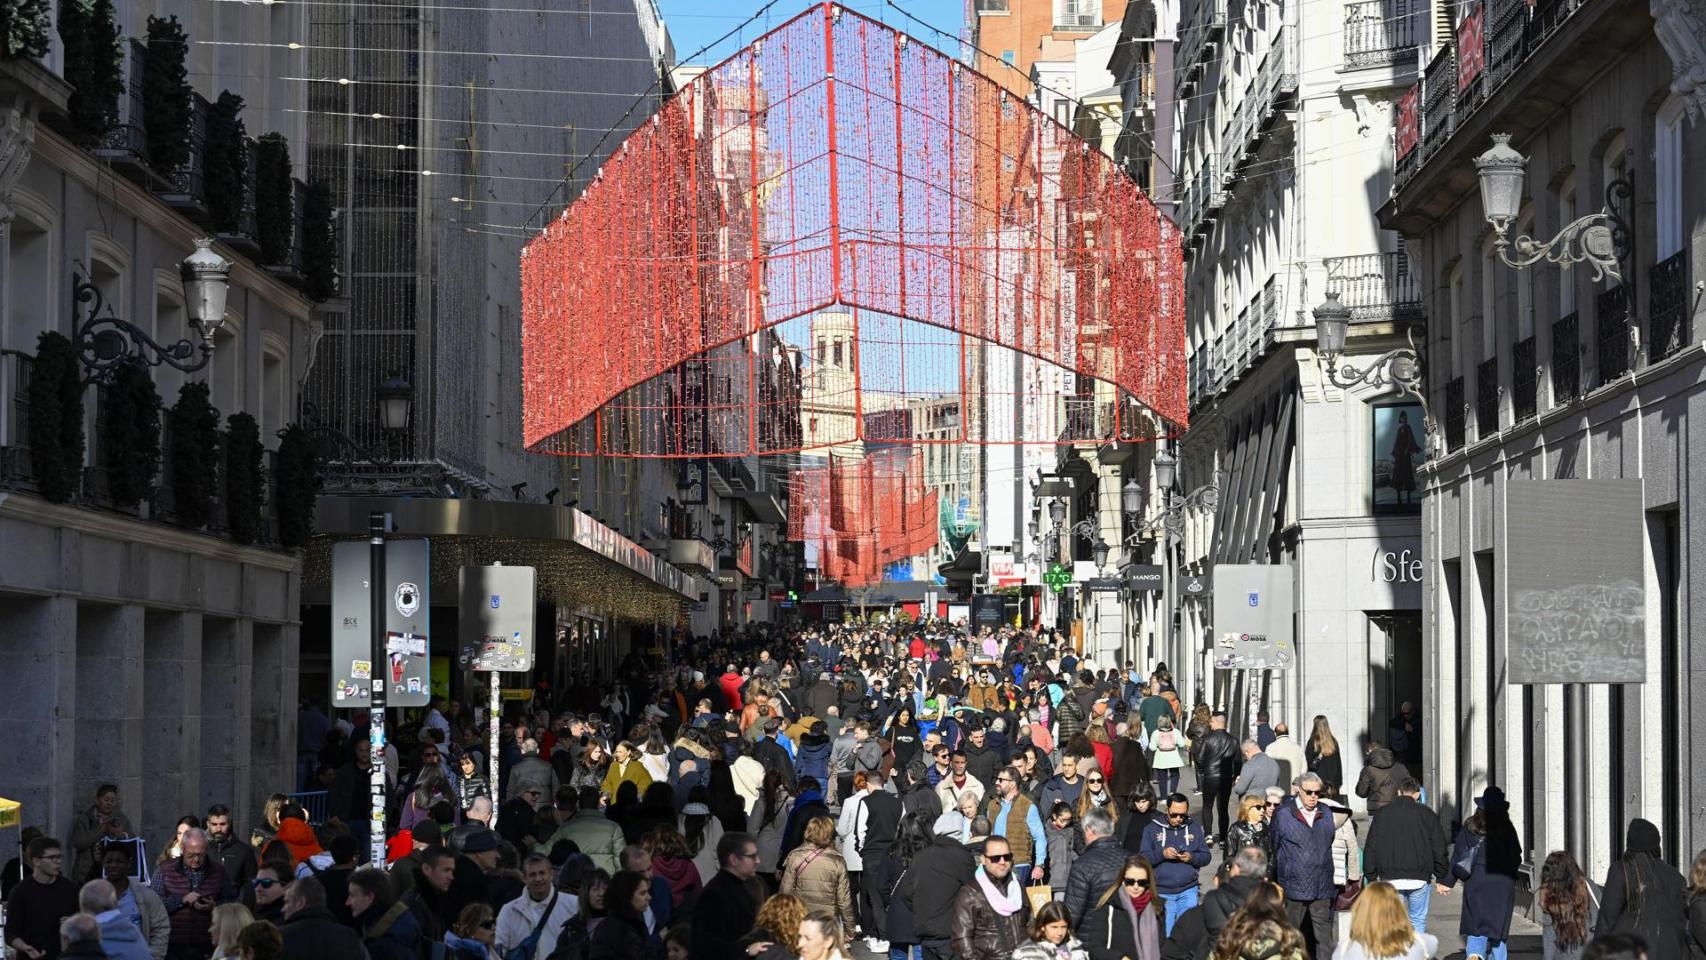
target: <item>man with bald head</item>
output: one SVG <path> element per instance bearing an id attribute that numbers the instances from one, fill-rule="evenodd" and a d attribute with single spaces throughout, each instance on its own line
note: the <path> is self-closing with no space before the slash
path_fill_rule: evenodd
<path id="1" fill-rule="evenodd" d="M 165 863 L 153 874 L 151 886 L 160 897 L 171 921 L 166 960 L 203 960 L 212 953 L 210 918 L 213 907 L 219 902 L 235 899 L 236 891 L 231 887 L 221 864 L 208 855 L 208 836 L 201 829 L 189 829 L 181 839 L 181 856 Z"/>
<path id="2" fill-rule="evenodd" d="M 79 913 L 93 917 L 99 927 L 102 951 L 109 960 L 152 960 L 148 945 L 137 926 L 125 913 L 117 908 L 118 896 L 114 885 L 103 879 L 88 881 L 79 891 Z"/>

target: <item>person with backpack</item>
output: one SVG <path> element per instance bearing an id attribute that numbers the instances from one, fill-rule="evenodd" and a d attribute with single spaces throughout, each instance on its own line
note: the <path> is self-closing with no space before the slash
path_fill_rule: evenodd
<path id="1" fill-rule="evenodd" d="M 1157 796 L 1168 796 L 1177 790 L 1181 770 L 1187 762 L 1190 742 L 1183 732 L 1175 728 L 1173 716 L 1169 713 L 1160 716 L 1155 730 L 1150 739 L 1152 749 L 1151 762 L 1157 787 Z"/>
<path id="2" fill-rule="evenodd" d="M 548 857 L 538 853 L 528 856 L 523 865 L 524 889 L 521 895 L 503 905 L 498 914 L 495 941 L 496 950 L 501 960 L 544 960 L 554 951 L 558 935 L 568 921 L 575 916 L 577 905 L 574 897 L 563 895 L 555 889 L 555 871 Z"/>

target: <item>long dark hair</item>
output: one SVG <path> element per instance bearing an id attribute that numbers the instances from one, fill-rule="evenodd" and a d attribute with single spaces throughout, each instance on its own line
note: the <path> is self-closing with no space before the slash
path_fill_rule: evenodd
<path id="1" fill-rule="evenodd" d="M 618 872 L 611 878 L 610 885 L 606 893 L 606 909 L 610 917 L 644 925 L 641 914 L 632 907 L 632 896 L 648 883 L 643 874 L 624 870 Z"/>
<path id="2" fill-rule="evenodd" d="M 1271 957 L 1284 957 L 1304 954 L 1304 941 L 1299 931 L 1290 924 L 1285 908 L 1285 903 L 1279 887 L 1264 881 L 1255 890 L 1249 900 L 1229 918 L 1211 954 L 1213 960 L 1238 960 L 1246 947 L 1260 940 L 1271 940 L 1275 944 L 1266 954 Z"/>
<path id="3" fill-rule="evenodd" d="M 761 788 L 761 799 L 766 813 L 760 827 L 767 827 L 775 821 L 782 805 L 782 799 L 786 794 L 785 788 L 780 771 L 773 768 L 766 771 Z"/>
<path id="4" fill-rule="evenodd" d="M 1540 888 L 1537 895 L 1540 907 L 1551 917 L 1556 941 L 1560 948 L 1569 948 L 1581 945 L 1587 941 L 1589 898 L 1585 877 L 1571 854 L 1565 851 L 1554 851 L 1545 859 L 1540 876 Z"/>

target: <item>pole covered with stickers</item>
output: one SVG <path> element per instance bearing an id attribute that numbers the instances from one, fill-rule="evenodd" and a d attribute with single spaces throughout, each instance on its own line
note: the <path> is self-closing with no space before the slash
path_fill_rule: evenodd
<path id="1" fill-rule="evenodd" d="M 374 511 L 369 516 L 370 538 L 371 662 L 370 735 L 371 760 L 370 769 L 370 862 L 377 865 L 386 864 L 386 766 L 385 755 L 386 733 L 386 671 L 382 665 L 387 664 L 386 633 L 386 533 L 389 519 L 386 513 Z"/>

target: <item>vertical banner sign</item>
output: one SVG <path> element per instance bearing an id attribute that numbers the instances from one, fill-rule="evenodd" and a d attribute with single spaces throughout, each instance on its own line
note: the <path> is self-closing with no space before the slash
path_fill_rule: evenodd
<path id="1" fill-rule="evenodd" d="M 430 569 L 428 540 L 387 540 L 385 582 L 382 586 L 386 612 L 385 641 L 380 662 L 373 663 L 371 620 L 369 544 L 365 541 L 343 541 L 333 544 L 331 704 L 336 709 L 366 709 L 370 704 L 370 688 L 375 679 L 385 684 L 388 707 L 425 707 L 430 699 L 431 675 L 429 627 L 430 603 Z"/>
<path id="2" fill-rule="evenodd" d="M 1221 565 L 1213 569 L 1214 668 L 1244 670 L 1285 669 L 1295 666 L 1294 568 L 1285 564 L 1253 565 Z"/>
<path id="3" fill-rule="evenodd" d="M 494 797 L 500 796 L 499 758 L 500 754 L 501 672 L 524 672 L 532 669 L 534 661 L 534 620 L 536 608 L 536 570 L 530 566 L 463 566 L 459 573 L 459 666 L 486 673 L 489 687 L 489 775 Z M 496 828 L 498 811 L 495 803 L 490 826 Z"/>
<path id="4" fill-rule="evenodd" d="M 1395 150 L 1397 159 L 1402 160 L 1414 151 L 1420 140 L 1420 83 L 1411 86 L 1401 97 L 1398 106 L 1395 140 Z"/>
<path id="5" fill-rule="evenodd" d="M 1642 483 L 1639 479 L 1577 480 L 1511 480 L 1506 497 L 1507 551 L 1503 565 L 1508 595 L 1506 673 L 1509 684 L 1590 683 L 1640 683 L 1645 680 L 1646 612 Z"/>
<path id="6" fill-rule="evenodd" d="M 1482 74 L 1485 63 L 1484 26 L 1485 20 L 1485 2 L 1474 4 L 1457 28 L 1457 56 L 1458 90 L 1459 95 L 1467 91 Z"/>

